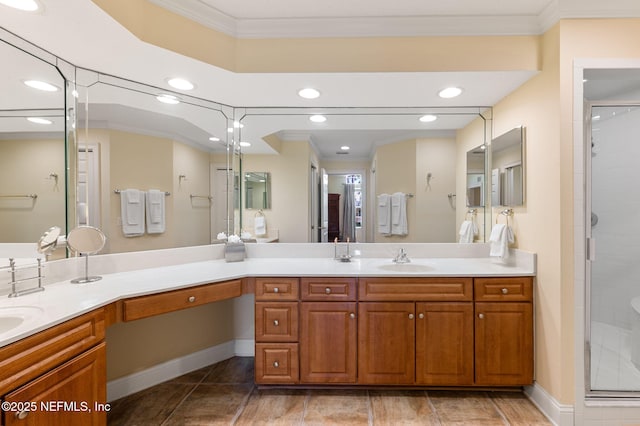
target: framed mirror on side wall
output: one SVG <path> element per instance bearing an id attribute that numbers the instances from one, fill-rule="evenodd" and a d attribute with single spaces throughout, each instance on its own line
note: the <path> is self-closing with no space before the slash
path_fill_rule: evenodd
<path id="1" fill-rule="evenodd" d="M 525 160 L 524 156 L 525 148 L 525 127 L 517 127 L 493 139 L 491 143 L 491 202 L 492 206 L 506 206 L 510 207 L 523 205 L 525 200 Z"/>

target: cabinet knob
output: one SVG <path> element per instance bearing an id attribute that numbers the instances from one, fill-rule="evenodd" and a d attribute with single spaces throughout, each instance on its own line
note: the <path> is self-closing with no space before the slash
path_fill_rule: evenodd
<path id="1" fill-rule="evenodd" d="M 16 412 L 15 416 L 18 420 L 22 420 L 26 418 L 28 416 L 29 412 L 28 410 L 23 410 L 19 412 Z"/>
<path id="2" fill-rule="evenodd" d="M 325 292 L 326 294 L 330 294 L 331 292 L 331 290 L 328 286 L 326 289 L 325 287 Z"/>
<path id="3" fill-rule="evenodd" d="M 273 322 L 274 326 L 279 326 L 279 322 L 278 320 L 274 320 Z"/>
<path id="4" fill-rule="evenodd" d="M 419 316 L 420 319 L 424 319 L 425 316 L 424 313 L 420 313 Z"/>
<path id="5" fill-rule="evenodd" d="M 277 368 L 279 367 L 279 362 L 277 361 L 276 360 L 273 364 L 274 367 Z"/>
<path id="6" fill-rule="evenodd" d="M 191 296 L 188 298 L 188 302 L 192 303 L 195 302 L 196 298 L 195 296 Z"/>
<path id="7" fill-rule="evenodd" d="M 479 315 L 478 313 L 478 318 L 483 319 L 484 319 L 484 315 L 485 314 L 481 313 Z"/>
<path id="8" fill-rule="evenodd" d="M 273 290 L 274 293 L 279 293 L 279 288 L 277 287 L 276 286 Z"/>
<path id="9" fill-rule="evenodd" d="M 414 319 L 414 314 L 410 313 L 408 316 L 409 319 Z"/>
<path id="10" fill-rule="evenodd" d="M 508 294 L 508 289 L 506 288 L 502 288 L 502 294 Z"/>
<path id="11" fill-rule="evenodd" d="M 351 319 L 355 319 L 356 316 L 355 313 L 350 313 L 350 315 L 349 315 Z"/>

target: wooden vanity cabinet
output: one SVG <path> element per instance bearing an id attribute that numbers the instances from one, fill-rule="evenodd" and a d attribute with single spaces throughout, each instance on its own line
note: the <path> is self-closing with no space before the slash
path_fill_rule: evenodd
<path id="1" fill-rule="evenodd" d="M 533 381 L 533 279 L 529 277 L 510 277 L 506 278 L 476 278 L 474 283 L 476 296 L 475 309 L 475 362 L 476 376 L 475 381 L 477 385 L 505 386 L 530 385 Z"/>
<path id="2" fill-rule="evenodd" d="M 275 277 L 271 278 L 255 278 L 256 301 L 255 306 L 255 381 L 259 384 L 297 384 L 299 380 L 299 292 L 299 278 Z"/>
<path id="3" fill-rule="evenodd" d="M 13 408 L 24 407 L 24 402 L 36 404 L 35 409 L 18 411 L 2 410 L 2 425 L 20 424 L 39 425 L 106 425 L 106 384 L 105 323 L 104 309 L 100 308 L 4 347 L 0 348 L 0 393 L 2 400 L 10 404 L 15 403 Z M 97 404 L 101 409 L 95 410 Z"/>
<path id="4" fill-rule="evenodd" d="M 312 384 L 356 384 L 357 374 L 357 339 L 356 279 L 351 278 L 301 278 L 300 328 L 300 382 Z"/>

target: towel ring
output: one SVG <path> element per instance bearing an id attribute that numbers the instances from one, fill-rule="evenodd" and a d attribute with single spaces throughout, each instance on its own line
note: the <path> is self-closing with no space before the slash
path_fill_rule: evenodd
<path id="1" fill-rule="evenodd" d="M 255 213 L 255 217 L 264 217 L 264 213 L 263 213 L 262 209 L 260 209 Z"/>
<path id="2" fill-rule="evenodd" d="M 477 214 L 477 209 L 469 209 L 465 214 L 465 218 L 466 220 L 469 216 L 470 214 L 471 218 L 472 221 Z"/>

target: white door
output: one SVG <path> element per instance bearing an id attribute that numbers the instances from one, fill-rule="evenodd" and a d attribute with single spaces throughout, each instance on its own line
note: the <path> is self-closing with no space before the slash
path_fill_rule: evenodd
<path id="1" fill-rule="evenodd" d="M 100 211 L 99 194 L 100 182 L 98 147 L 94 145 L 86 145 L 78 148 L 78 180 L 77 184 L 76 225 L 88 225 L 100 228 Z"/>

